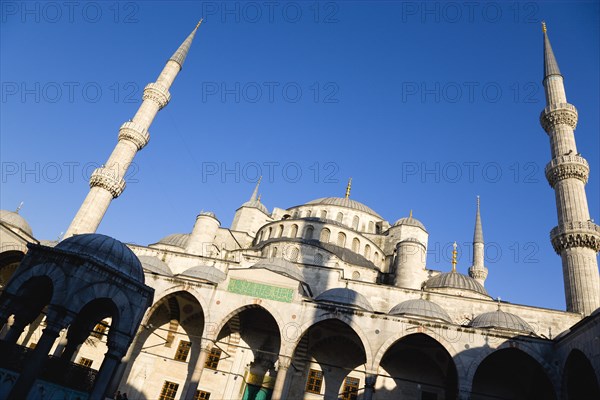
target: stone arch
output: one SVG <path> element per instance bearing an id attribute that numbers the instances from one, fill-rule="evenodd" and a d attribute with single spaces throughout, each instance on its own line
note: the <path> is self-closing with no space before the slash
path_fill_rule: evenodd
<path id="1" fill-rule="evenodd" d="M 312 225 L 308 225 L 305 227 L 304 238 L 307 240 L 312 240 L 313 238 L 314 228 Z"/>
<path id="2" fill-rule="evenodd" d="M 338 212 L 336 217 L 336 221 L 339 223 L 342 223 L 343 221 L 344 214 L 342 212 Z"/>
<path id="3" fill-rule="evenodd" d="M 337 246 L 341 247 L 345 247 L 346 243 L 346 234 L 343 232 L 338 232 L 337 241 Z"/>
<path id="4" fill-rule="evenodd" d="M 563 373 L 562 398 L 565 400 L 572 400 L 588 398 L 600 398 L 600 387 L 593 367 L 590 361 L 583 352 L 578 349 L 572 349 L 567 357 L 563 366 Z"/>
<path id="5" fill-rule="evenodd" d="M 10 284 L 4 289 L 8 293 L 13 293 L 27 281 L 32 278 L 37 277 L 46 276 L 51 279 L 54 288 L 50 303 L 55 304 L 63 304 L 67 290 L 66 277 L 63 270 L 57 265 L 53 263 L 44 263 L 24 268 L 18 269 L 12 278 Z"/>
<path id="6" fill-rule="evenodd" d="M 352 251 L 358 254 L 360 250 L 360 241 L 359 239 L 355 237 L 352 241 Z"/>
<path id="7" fill-rule="evenodd" d="M 331 232 L 328 228 L 323 228 L 321 231 L 320 238 L 320 242 L 325 243 L 329 243 Z"/>
<path id="8" fill-rule="evenodd" d="M 251 308 L 261 308 L 273 317 L 277 325 L 280 337 L 283 337 L 281 321 L 284 321 L 283 316 L 276 310 L 265 302 L 261 302 L 261 304 L 248 304 L 237 307 L 223 316 L 219 316 L 219 323 L 211 323 L 211 327 L 210 332 L 207 331 L 205 336 L 211 340 L 215 340 L 220 331 L 222 330 L 231 318 L 245 310 Z M 212 319 L 218 316 L 211 314 L 209 319 L 207 316 L 207 321 Z"/>
<path id="9" fill-rule="evenodd" d="M 298 234 L 298 226 L 297 224 L 293 224 L 290 229 L 290 237 L 292 238 L 296 238 Z"/>
<path id="10" fill-rule="evenodd" d="M 203 297 L 192 287 L 182 284 L 172 286 L 158 293 L 155 293 L 154 299 L 151 307 L 149 307 L 142 321 L 141 325 L 147 325 L 151 315 L 158 307 L 160 307 L 162 301 L 172 294 L 179 292 L 184 292 L 189 294 L 195 298 L 204 312 L 206 317 L 208 314 L 208 305 Z"/>
<path id="11" fill-rule="evenodd" d="M 357 323 L 356 323 L 350 318 L 341 314 L 337 315 L 327 314 L 323 314 L 304 323 L 299 330 L 299 334 L 295 340 L 290 340 L 288 343 L 292 351 L 297 347 L 302 338 L 309 330 L 312 327 L 320 322 L 332 319 L 338 320 L 349 326 L 357 335 L 360 339 L 364 349 L 365 350 L 366 366 L 372 365 L 373 357 L 373 353 L 371 348 L 371 344 L 367 336 Z"/>
<path id="12" fill-rule="evenodd" d="M 446 399 L 456 399 L 459 387 L 459 366 L 453 356 L 454 350 L 452 346 L 432 331 L 427 332 L 419 328 L 418 332 L 402 333 L 390 337 L 380 348 L 375 358 L 372 370 L 377 371 L 381 378 L 377 384 L 387 387 L 388 395 L 397 396 L 400 392 L 407 397 L 423 395 L 428 392 L 437 398 Z M 389 385 L 394 384 L 391 390 Z"/>
<path id="13" fill-rule="evenodd" d="M 475 400 L 499 397 L 507 397 L 517 399 L 542 398 L 550 400 L 556 398 L 556 386 L 560 383 L 554 379 L 554 374 L 541 357 L 535 357 L 521 348 L 514 346 L 514 341 L 512 346 L 503 346 L 488 353 L 482 360 L 478 360 L 477 367 L 473 375 L 471 386 L 471 398 Z"/>

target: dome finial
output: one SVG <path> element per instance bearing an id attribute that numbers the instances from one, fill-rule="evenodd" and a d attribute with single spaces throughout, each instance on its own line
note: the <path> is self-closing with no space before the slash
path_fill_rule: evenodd
<path id="1" fill-rule="evenodd" d="M 413 216 L 413 210 L 411 209 L 409 213 L 409 218 L 412 218 Z"/>
<path id="2" fill-rule="evenodd" d="M 262 194 L 259 194 L 257 200 L 259 203 L 261 200 Z"/>
<path id="3" fill-rule="evenodd" d="M 456 272 L 457 256 L 457 243 L 455 242 L 453 243 L 452 260 L 452 272 Z"/>
<path id="4" fill-rule="evenodd" d="M 22 200 L 19 205 L 16 209 L 15 212 L 18 214 L 20 210 L 23 207 L 24 203 Z"/>
<path id="5" fill-rule="evenodd" d="M 497 301 L 498 311 L 500 311 L 501 307 L 501 298 L 499 297 L 497 297 Z"/>
<path id="6" fill-rule="evenodd" d="M 542 21 L 541 24 L 542 25 L 542 29 L 543 33 L 547 33 L 547 29 L 545 21 Z"/>
<path id="7" fill-rule="evenodd" d="M 348 181 L 347 187 L 346 190 L 345 197 L 347 200 L 350 196 L 351 187 L 352 181 L 352 177 L 350 177 Z"/>

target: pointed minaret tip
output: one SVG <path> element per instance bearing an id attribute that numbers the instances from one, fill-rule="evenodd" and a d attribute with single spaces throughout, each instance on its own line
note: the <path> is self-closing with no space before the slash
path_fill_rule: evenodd
<path id="1" fill-rule="evenodd" d="M 22 208 L 24 204 L 24 203 L 22 200 L 17 208 L 16 207 L 15 213 L 17 213 L 17 215 Z"/>
<path id="2" fill-rule="evenodd" d="M 196 33 L 203 21 L 202 17 L 197 24 L 194 29 L 184 41 L 172 56 L 169 60 L 172 61 L 177 62 L 181 68 L 182 68 Z"/>
<path id="3" fill-rule="evenodd" d="M 549 38 L 547 34 L 547 28 L 545 22 L 542 22 L 542 28 L 544 40 L 544 79 L 552 75 L 561 75 L 557 62 L 552 49 Z"/>
<path id="4" fill-rule="evenodd" d="M 473 243 L 484 243 L 483 233 L 482 226 L 480 211 L 480 198 L 481 197 L 477 196 L 477 203 L 476 216 L 475 227 L 474 232 Z"/>
<path id="5" fill-rule="evenodd" d="M 250 199 L 250 202 L 256 201 L 258 197 L 258 192 L 260 184 L 262 180 L 262 176 L 260 176 L 257 182 L 254 190 Z M 260 199 L 257 200 L 260 201 Z"/>
<path id="6" fill-rule="evenodd" d="M 346 190 L 345 197 L 347 200 L 350 196 L 352 180 L 352 177 L 350 177 L 348 182 Z"/>

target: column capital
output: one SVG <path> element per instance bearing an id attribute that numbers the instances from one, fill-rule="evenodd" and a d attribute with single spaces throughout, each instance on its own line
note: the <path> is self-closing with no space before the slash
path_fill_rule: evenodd
<path id="1" fill-rule="evenodd" d="M 374 388 L 375 386 L 378 375 L 374 373 L 366 373 L 365 376 L 365 387 L 368 388 Z"/>
<path id="2" fill-rule="evenodd" d="M 291 357 L 287 356 L 280 355 L 278 358 L 277 365 L 277 371 L 279 371 L 281 369 L 286 370 L 290 367 L 292 359 Z"/>

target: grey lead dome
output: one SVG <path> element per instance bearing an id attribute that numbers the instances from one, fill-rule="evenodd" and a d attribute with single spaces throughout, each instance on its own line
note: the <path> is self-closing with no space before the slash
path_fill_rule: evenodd
<path id="1" fill-rule="evenodd" d="M 473 278 L 454 271 L 440 274 L 431 278 L 424 283 L 424 288 L 428 289 L 435 288 L 452 288 L 472 291 L 489 297 L 489 295 L 483 286 Z"/>
<path id="2" fill-rule="evenodd" d="M 323 302 L 347 305 L 354 306 L 363 310 L 372 312 L 374 311 L 371 305 L 363 295 L 353 290 L 346 288 L 334 288 L 325 291 L 314 299 L 318 302 Z"/>
<path id="3" fill-rule="evenodd" d="M 519 316 L 499 310 L 485 313 L 474 318 L 469 324 L 469 326 L 477 328 L 498 328 L 530 333 L 534 332 L 533 328 Z"/>
<path id="4" fill-rule="evenodd" d="M 5 210 L 0 210 L 0 221 L 7 223 L 7 224 L 19 229 L 26 233 L 30 236 L 33 236 L 32 229 L 28 223 L 21 215 L 16 212 Z"/>
<path id="5" fill-rule="evenodd" d="M 434 302 L 423 299 L 411 299 L 413 300 L 408 300 L 401 303 L 392 308 L 389 312 L 390 315 L 401 315 L 423 317 L 436 319 L 448 322 L 452 322 L 451 318 L 443 308 Z"/>
<path id="6" fill-rule="evenodd" d="M 75 235 L 66 239 L 58 244 L 55 248 L 90 260 L 105 265 L 138 281 L 144 284 L 144 276 L 141 262 L 133 252 L 123 243 L 109 236 L 93 233 L 95 234 L 87 234 Z"/>
<path id="7" fill-rule="evenodd" d="M 325 198 L 319 198 L 308 202 L 306 205 L 332 205 L 352 209 L 368 213 L 382 220 L 382 217 L 377 213 L 369 207 L 361 203 L 356 201 L 349 198 L 331 197 L 327 197 Z"/>

